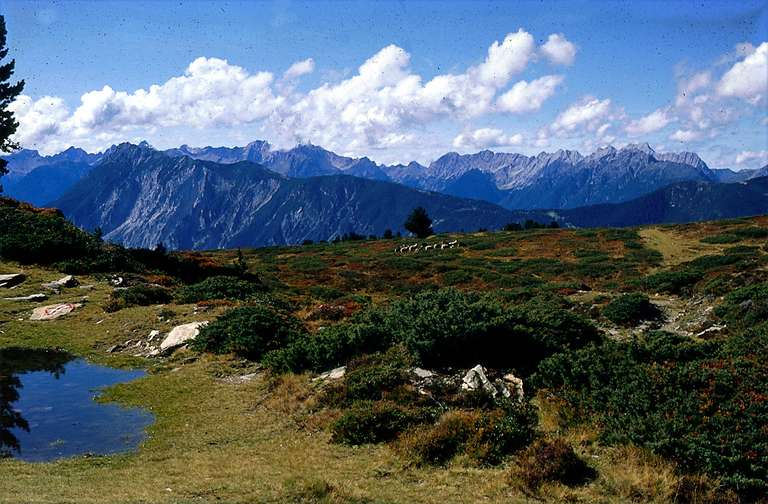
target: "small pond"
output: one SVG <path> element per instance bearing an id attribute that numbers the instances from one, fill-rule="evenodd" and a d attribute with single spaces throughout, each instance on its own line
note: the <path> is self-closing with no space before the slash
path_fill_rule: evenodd
<path id="1" fill-rule="evenodd" d="M 153 416 L 145 410 L 138 408 L 127 408 L 111 403 L 99 403 L 95 399 L 103 388 L 143 376 L 143 371 L 116 369 L 92 364 L 66 353 L 56 351 L 0 348 L 0 457 L 11 457 L 33 462 L 48 461 L 60 458 L 86 454 L 100 455 L 117 453 L 133 449 L 145 439 L 145 428 L 153 422 Z"/>

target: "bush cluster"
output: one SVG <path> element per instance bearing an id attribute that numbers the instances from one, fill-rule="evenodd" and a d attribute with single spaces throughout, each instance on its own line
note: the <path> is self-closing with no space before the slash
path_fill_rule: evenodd
<path id="1" fill-rule="evenodd" d="M 565 440 L 559 438 L 552 441 L 541 439 L 533 443 L 519 458 L 519 462 L 513 470 L 511 475 L 520 479 L 526 489 L 535 492 L 544 482 L 557 482 L 568 485 L 576 485 L 588 482 L 596 476 L 594 469 L 590 468 L 583 459 L 579 457 Z"/>
<path id="2" fill-rule="evenodd" d="M 261 304 L 257 306 L 246 306 L 232 309 L 226 312 L 220 317 L 202 329 L 191 347 L 200 351 L 207 351 L 215 353 L 233 353 L 254 360 L 258 360 L 267 352 L 280 348 L 285 345 L 301 331 L 301 323 L 288 312 L 267 304 Z"/>
<path id="3" fill-rule="evenodd" d="M 492 296 L 461 292 L 453 289 L 420 292 L 411 298 L 397 301 L 385 307 L 371 307 L 353 316 L 349 321 L 329 327 L 314 334 L 306 333 L 292 340 L 289 345 L 266 356 L 266 363 L 277 370 L 325 370 L 344 364 L 353 356 L 383 351 L 395 344 L 403 344 L 415 357 L 418 364 L 431 368 L 468 367 L 481 362 L 489 367 L 514 368 L 521 372 L 533 370 L 538 361 L 564 348 L 579 347 L 599 340 L 599 331 L 587 320 L 548 299 L 534 299 L 508 307 Z"/>
<path id="4" fill-rule="evenodd" d="M 652 303 L 646 295 L 639 293 L 630 293 L 621 295 L 610 302 L 603 310 L 603 315 L 617 325 L 629 326 L 633 326 L 647 320 L 655 320 L 661 317 L 661 312 L 658 307 Z"/>
<path id="5" fill-rule="evenodd" d="M 110 312 L 114 312 L 126 307 L 137 306 L 146 306 L 158 304 L 166 304 L 172 301 L 171 292 L 166 288 L 158 285 L 138 284 L 122 289 L 117 289 L 112 292 L 109 299 L 104 307 L 105 311 Z"/>
<path id="6" fill-rule="evenodd" d="M 606 341 L 599 345 L 563 352 L 542 362 L 534 380 L 534 386 L 547 388 L 571 406 L 576 421 L 589 420 L 603 426 L 603 440 L 610 443 L 630 443 L 645 447 L 679 462 L 682 467 L 691 472 L 701 471 L 722 481 L 748 498 L 768 492 L 768 460 L 762 454 L 768 453 L 768 440 L 764 428 L 768 407 L 765 392 L 768 388 L 768 365 L 762 356 L 768 351 L 768 325 L 764 324 L 720 342 L 696 343 L 687 338 L 660 332 L 651 333 L 630 342 Z"/>
<path id="7" fill-rule="evenodd" d="M 232 276 L 212 276 L 200 282 L 187 286 L 181 288 L 176 294 L 176 298 L 179 303 L 194 303 L 209 300 L 247 300 L 267 290 L 260 282 L 251 281 Z"/>
<path id="8" fill-rule="evenodd" d="M 456 409 L 445 412 L 436 423 L 418 427 L 406 433 L 398 440 L 397 449 L 412 462 L 418 465 L 441 465 L 449 462 L 456 456 L 464 455 L 471 461 L 480 465 L 495 465 L 501 462 L 504 457 L 528 445 L 534 439 L 538 418 L 535 409 L 528 403 L 507 402 L 487 410 L 476 410 Z"/>

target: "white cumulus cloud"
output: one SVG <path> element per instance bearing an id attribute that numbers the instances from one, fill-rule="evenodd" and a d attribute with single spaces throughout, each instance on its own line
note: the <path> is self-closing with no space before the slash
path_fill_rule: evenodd
<path id="1" fill-rule="evenodd" d="M 541 52 L 551 63 L 556 64 L 569 66 L 573 64 L 577 52 L 577 48 L 574 44 L 567 40 L 563 34 L 550 34 L 546 43 L 541 46 Z"/>
<path id="2" fill-rule="evenodd" d="M 664 109 L 658 109 L 653 112 L 641 118 L 631 121 L 626 125 L 625 130 L 630 136 L 640 136 L 649 134 L 658 131 L 662 129 L 672 122 L 672 119 L 669 114 L 669 111 Z"/>
<path id="3" fill-rule="evenodd" d="M 679 142 L 683 143 L 687 143 L 695 141 L 700 139 L 704 136 L 703 132 L 699 131 L 691 130 L 677 130 L 670 135 L 669 139 Z"/>
<path id="4" fill-rule="evenodd" d="M 290 80 L 295 79 L 299 77 L 313 72 L 315 67 L 314 59 L 308 57 L 307 59 L 293 63 L 284 73 L 282 77 L 286 80 Z"/>
<path id="5" fill-rule="evenodd" d="M 462 133 L 456 136 L 452 143 L 455 148 L 460 149 L 478 149 L 494 147 L 518 145 L 522 143 L 524 137 L 520 134 L 506 135 L 502 130 L 494 128 L 481 128 L 471 131 Z"/>
<path id="6" fill-rule="evenodd" d="M 548 75 L 530 82 L 524 81 L 520 81 L 514 84 L 511 89 L 500 96 L 497 101 L 497 106 L 499 110 L 512 113 L 525 113 L 534 111 L 539 109 L 547 99 L 554 95 L 557 86 L 561 84 L 565 77 L 558 75 Z"/>
<path id="7" fill-rule="evenodd" d="M 586 96 L 576 103 L 570 106 L 558 115 L 552 125 L 553 132 L 565 132 L 572 131 L 578 128 L 583 127 L 592 132 L 599 127 L 601 122 L 608 118 L 611 114 L 611 99 L 606 99 L 602 100 L 590 96 Z"/>
<path id="8" fill-rule="evenodd" d="M 748 163 L 756 165 L 761 167 L 768 163 L 768 151 L 764 150 L 758 151 L 742 151 L 736 155 L 735 159 L 735 163 L 739 165 L 743 165 Z"/>
<path id="9" fill-rule="evenodd" d="M 723 96 L 737 97 L 755 103 L 765 98 L 768 93 L 768 42 L 763 42 L 750 54 L 746 56 L 743 60 L 736 63 L 723 75 L 717 85 L 717 92 Z"/>

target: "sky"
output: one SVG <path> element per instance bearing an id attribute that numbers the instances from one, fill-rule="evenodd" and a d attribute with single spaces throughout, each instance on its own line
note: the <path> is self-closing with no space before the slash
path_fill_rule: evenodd
<path id="1" fill-rule="evenodd" d="M 1 0 L 0 10 L 7 22 L 9 56 L 16 59 L 16 77 L 26 80 L 24 92 L 11 106 L 20 124 L 15 139 L 24 147 L 51 154 L 73 145 L 97 152 L 117 142 L 146 140 L 156 147 L 242 145 L 261 138 L 282 149 L 309 142 L 343 154 L 386 163 L 428 162 L 448 151 L 468 153 L 484 149 L 531 154 L 563 148 L 589 153 L 601 146 L 648 142 L 656 151 L 696 151 L 711 167 L 758 168 L 768 163 L 768 5 L 767 1 L 627 2 L 579 1 L 480 2 L 416 1 L 345 2 L 59 1 Z"/>

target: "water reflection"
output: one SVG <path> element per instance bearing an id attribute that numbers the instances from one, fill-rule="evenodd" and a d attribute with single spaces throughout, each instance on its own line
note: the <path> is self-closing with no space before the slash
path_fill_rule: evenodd
<path id="1" fill-rule="evenodd" d="M 50 374 L 57 380 L 65 371 L 65 364 L 75 359 L 70 354 L 56 351 L 11 348 L 0 350 L 0 457 L 8 457 L 20 451 L 19 441 L 13 430 L 21 430 L 29 432 L 29 424 L 22 416 L 20 412 L 13 407 L 13 403 L 19 400 L 22 385 L 19 375 L 24 373 L 35 372 L 45 372 Z"/>
<path id="2" fill-rule="evenodd" d="M 153 420 L 152 414 L 138 408 L 124 408 L 114 404 L 102 404 L 93 400 L 101 388 L 134 379 L 142 375 L 143 371 L 115 369 L 91 364 L 66 353 L 48 350 L 11 349 L 0 349 L 0 457 L 12 457 L 30 461 L 43 461 L 80 454 L 108 454 L 132 449 L 144 439 L 144 430 Z"/>

